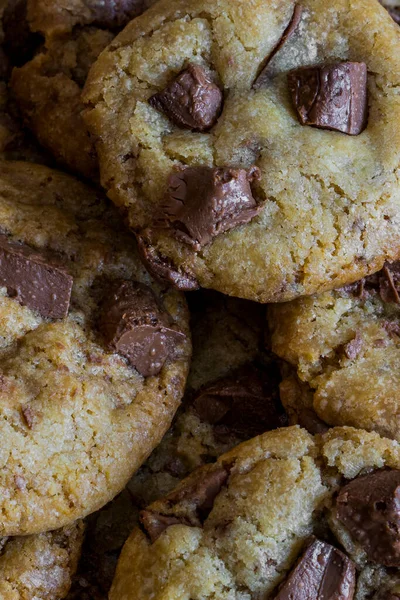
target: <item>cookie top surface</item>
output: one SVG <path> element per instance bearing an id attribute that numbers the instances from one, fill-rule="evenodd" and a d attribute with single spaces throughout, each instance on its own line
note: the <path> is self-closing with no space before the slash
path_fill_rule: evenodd
<path id="1" fill-rule="evenodd" d="M 279 401 L 279 368 L 271 354 L 264 349 L 265 307 L 251 302 L 227 297 L 214 292 L 203 290 L 189 296 L 193 350 L 192 362 L 184 400 L 169 431 L 147 461 L 130 481 L 122 494 L 106 507 L 88 518 L 86 540 L 76 580 L 67 600 L 106 600 L 112 581 L 119 554 L 133 527 L 137 525 L 139 511 L 155 500 L 166 495 L 195 468 L 213 461 L 234 446 L 258 432 L 274 428 L 285 423 L 285 416 Z"/>
<path id="2" fill-rule="evenodd" d="M 103 53 L 92 69 L 83 96 L 88 108 L 84 119 L 97 138 L 102 182 L 112 200 L 129 211 L 131 226 L 143 235 L 150 261 L 171 263 L 182 277 L 225 293 L 264 302 L 285 300 L 338 286 L 381 267 L 385 258 L 399 255 L 399 188 L 396 176 L 400 105 L 395 91 L 399 71 L 399 31 L 382 6 L 372 0 L 340 1 L 305 0 L 300 17 L 293 1 L 280 2 L 209 0 L 162 0 L 137 19 L 131 22 Z M 326 67 L 338 63 L 366 65 L 369 113 L 366 129 L 355 136 L 299 124 L 289 88 L 288 71 L 306 66 Z M 192 187 L 199 196 L 192 204 L 186 191 Z M 216 88 L 224 93 L 219 109 Z M 355 85 L 358 76 L 347 74 Z M 219 207 L 214 215 L 212 203 Z"/>
<path id="3" fill-rule="evenodd" d="M 186 303 L 182 296 L 155 283 L 140 264 L 134 244 L 99 194 L 71 177 L 41 166 L 24 163 L 0 163 L 0 206 L 2 226 L 0 272 L 2 288 L 0 308 L 2 328 L 0 356 L 1 388 L 0 428 L 2 440 L 0 455 L 1 535 L 28 534 L 62 526 L 101 507 L 118 493 L 160 440 L 170 423 L 183 393 L 191 350 Z"/>
<path id="4" fill-rule="evenodd" d="M 383 525 L 399 489 L 400 448 L 398 443 L 375 434 L 349 428 L 335 428 L 323 436 L 313 437 L 300 428 L 294 427 L 266 433 L 241 445 L 219 458 L 215 465 L 209 465 L 195 472 L 163 500 L 154 503 L 141 513 L 142 529 L 135 529 L 123 550 L 109 598 L 127 600 L 134 592 L 137 599 L 204 598 L 237 599 L 264 598 L 302 598 L 302 595 L 289 595 L 290 587 L 302 588 L 301 568 L 310 574 L 306 587 L 314 600 L 322 597 L 318 593 L 332 576 L 331 561 L 340 565 L 332 582 L 331 596 L 346 599 L 378 598 L 377 591 L 393 592 L 399 581 L 398 538 L 382 534 L 381 540 L 362 537 L 352 523 L 354 499 L 364 490 L 365 500 L 359 503 L 360 512 L 376 501 L 379 506 L 357 523 L 365 533 L 372 521 Z M 315 571 L 310 571 L 309 542 L 325 559 Z M 369 481 L 374 483 L 374 492 L 365 492 Z M 374 553 L 378 545 L 381 551 L 379 562 Z M 396 508 L 390 518 L 398 520 Z M 380 502 L 387 502 L 387 510 Z"/>
<path id="5" fill-rule="evenodd" d="M 319 417 L 330 425 L 348 425 L 377 431 L 382 435 L 400 440 L 400 405 L 398 400 L 400 388 L 400 310 L 398 302 L 399 276 L 399 263 L 393 263 L 380 272 L 354 285 L 308 298 L 302 298 L 287 304 L 268 307 L 273 350 L 293 366 L 298 377 L 308 389 L 308 396 Z M 298 403 L 296 395 L 287 401 L 293 406 Z"/>
<path id="6" fill-rule="evenodd" d="M 2 600 L 29 600 L 38 598 L 45 600 L 59 600 L 67 595 L 75 572 L 82 544 L 84 527 L 81 521 L 59 530 L 30 536 L 0 539 L 0 593 Z"/>

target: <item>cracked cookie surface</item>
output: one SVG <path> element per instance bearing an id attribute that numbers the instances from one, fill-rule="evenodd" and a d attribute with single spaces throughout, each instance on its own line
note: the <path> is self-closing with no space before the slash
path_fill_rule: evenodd
<path id="1" fill-rule="evenodd" d="M 281 301 L 337 287 L 380 268 L 386 258 L 395 259 L 399 253 L 400 186 L 398 181 L 400 104 L 396 90 L 399 83 L 399 30 L 383 7 L 373 0 L 306 0 L 300 3 L 303 12 L 295 31 L 270 60 L 262 85 L 252 86 L 294 17 L 295 1 L 280 2 L 209 0 L 163 0 L 128 25 L 102 54 L 91 70 L 83 95 L 88 107 L 84 118 L 97 140 L 102 183 L 113 202 L 128 211 L 132 228 L 142 236 L 155 257 L 172 265 L 185 279 L 228 294 L 263 302 Z M 211 241 L 198 249 L 176 237 L 173 227 L 158 227 L 158 210 L 169 202 L 171 174 L 175 168 L 250 168 L 254 165 L 260 169 L 260 179 L 251 182 L 256 207 L 250 221 L 227 231 L 224 222 Z M 303 66 L 328 64 L 334 61 L 353 61 L 366 64 L 369 110 L 367 127 L 360 135 L 348 136 L 343 133 L 299 125 L 286 79 L 289 71 Z M 224 93 L 224 103 L 216 125 L 204 133 L 180 127 L 148 100 L 166 90 L 181 94 L 188 80 L 179 79 L 191 63 L 203 68 Z M 177 216 L 174 223 L 187 236 L 188 220 Z"/>
<path id="2" fill-rule="evenodd" d="M 285 587 L 292 581 L 296 560 L 303 558 L 308 544 L 315 545 L 315 540 L 327 550 L 336 552 L 347 567 L 343 576 L 337 562 L 330 590 L 331 594 L 347 579 L 348 586 L 342 586 L 343 594 L 338 597 L 348 600 L 377 600 L 399 592 L 399 566 L 389 568 L 368 558 L 364 546 L 352 537 L 353 532 L 338 519 L 338 495 L 346 491 L 346 484 L 363 486 L 362 477 L 382 477 L 382 473 L 399 480 L 400 448 L 397 442 L 382 438 L 377 434 L 349 428 L 334 428 L 323 436 L 313 437 L 300 428 L 290 427 L 267 433 L 242 444 L 219 458 L 215 465 L 208 465 L 196 471 L 164 499 L 154 503 L 141 513 L 142 529 L 136 528 L 123 549 L 110 595 L 110 600 L 136 598 L 196 600 L 203 599 L 238 600 L 286 598 Z M 308 569 L 307 585 L 314 589 L 315 571 Z M 384 564 L 387 556 L 382 551 L 381 559 Z M 301 577 L 295 589 L 301 590 Z M 392 489 L 387 485 L 388 499 Z"/>
<path id="3" fill-rule="evenodd" d="M 0 428 L 2 442 L 0 452 L 0 536 L 29 534 L 63 526 L 101 507 L 118 493 L 158 443 L 169 426 L 183 394 L 191 351 L 186 303 L 181 295 L 155 283 L 140 263 L 134 244 L 100 194 L 71 177 L 38 165 L 4 161 L 0 166 L 0 207 L 3 236 L 36 252 L 61 265 L 54 273 L 62 274 L 66 270 L 73 281 L 71 300 L 67 316 L 61 319 L 50 319 L 18 301 L 20 292 L 1 286 L 0 318 L 1 326 L 0 361 Z M 171 321 L 170 327 L 183 333 L 158 375 L 145 377 L 125 358 L 106 345 L 98 326 L 102 301 L 115 280 L 126 280 L 146 285 Z M 9 259 L 2 248 L 1 277 L 4 282 L 4 265 Z"/>
<path id="4" fill-rule="evenodd" d="M 330 425 L 348 425 L 377 431 L 381 434 L 400 441 L 400 405 L 399 401 L 400 383 L 400 310 L 398 302 L 398 262 L 386 266 L 384 270 L 357 283 L 337 290 L 279 305 L 269 307 L 269 318 L 273 350 L 293 367 L 293 372 L 287 374 L 281 388 L 281 398 L 295 422 L 299 422 L 299 413 L 304 409 L 313 408 L 324 422 Z"/>

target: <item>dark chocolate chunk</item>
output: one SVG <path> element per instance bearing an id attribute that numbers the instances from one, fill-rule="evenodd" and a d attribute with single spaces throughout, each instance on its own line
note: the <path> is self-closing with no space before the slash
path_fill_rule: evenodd
<path id="1" fill-rule="evenodd" d="M 27 0 L 9 0 L 5 4 L 3 17 L 4 41 L 4 47 L 6 54 L 10 60 L 12 65 L 20 67 L 33 57 L 38 47 L 43 41 L 41 36 L 31 31 L 27 19 Z"/>
<path id="2" fill-rule="evenodd" d="M 279 590 L 274 600 L 352 600 L 355 591 L 356 575 L 355 564 L 343 553 L 328 543 L 315 539 L 307 548 L 297 564 Z"/>
<path id="3" fill-rule="evenodd" d="M 102 2 L 96 2 L 91 9 L 93 12 L 92 24 L 109 29 L 119 29 L 125 26 L 130 21 L 144 12 L 149 4 L 145 0 L 106 0 Z"/>
<path id="4" fill-rule="evenodd" d="M 280 379 L 278 367 L 276 365 L 276 373 L 266 372 L 253 368 L 246 368 L 206 386 L 199 391 L 194 400 L 193 405 L 201 420 L 214 425 L 223 426 L 226 430 L 246 439 L 260 434 L 266 431 L 288 425 L 288 419 L 279 399 L 279 383 Z"/>
<path id="5" fill-rule="evenodd" d="M 163 502 L 165 510 L 161 512 L 150 508 L 141 512 L 141 522 L 153 543 L 169 526 L 176 524 L 184 524 L 188 526 L 197 527 L 202 525 L 212 510 L 216 498 L 229 478 L 230 467 L 216 465 L 210 470 L 200 469 L 176 490 L 169 494 Z"/>
<path id="6" fill-rule="evenodd" d="M 191 63 L 187 68 L 182 71 L 171 84 L 162 91 L 152 96 L 149 100 L 150 105 L 164 114 L 175 124 L 180 127 L 191 129 L 195 131 L 206 131 L 215 125 L 222 110 L 223 95 L 220 89 L 210 78 L 202 67 Z"/>
<path id="7" fill-rule="evenodd" d="M 365 551 L 369 560 L 390 567 L 400 567 L 400 470 L 385 469 L 358 477 L 343 487 L 338 496 L 336 506 L 337 517 L 347 528 L 351 536 Z"/>
<path id="8" fill-rule="evenodd" d="M 25 245 L 10 242 L 6 235 L 0 235 L 0 286 L 6 287 L 9 295 L 16 298 L 20 303 L 38 312 L 44 317 L 56 319 L 64 318 L 68 313 L 73 282 L 73 278 L 64 268 L 49 261 L 45 256 Z"/>
<path id="9" fill-rule="evenodd" d="M 141 235 L 137 235 L 137 242 L 139 254 L 143 263 L 149 272 L 158 280 L 172 286 L 177 289 L 185 292 L 197 290 L 200 286 L 194 276 L 185 273 L 181 270 L 178 270 L 169 259 L 159 254 L 148 238 L 148 232 L 147 230 Z"/>
<path id="10" fill-rule="evenodd" d="M 164 222 L 174 229 L 176 237 L 180 240 L 192 246 L 197 250 L 210 243 L 214 237 L 235 227 L 249 222 L 257 215 L 260 209 L 252 194 L 250 183 L 260 176 L 258 168 L 253 167 L 249 170 L 229 168 L 189 167 L 180 171 L 175 172 L 170 175 L 167 193 L 161 206 L 160 224 Z"/>
<path id="11" fill-rule="evenodd" d="M 301 124 L 338 131 L 351 135 L 358 135 L 366 128 L 368 104 L 367 99 L 367 68 L 364 62 L 344 62 L 324 66 L 306 67 L 291 71 L 288 75 L 288 83 L 294 106 Z"/>
<path id="12" fill-rule="evenodd" d="M 301 20 L 303 10 L 302 5 L 296 4 L 293 11 L 291 18 L 280 39 L 272 51 L 264 61 L 260 68 L 259 73 L 253 85 L 256 90 L 261 87 L 269 80 L 269 70 L 268 68 L 270 63 L 273 58 L 284 45 L 295 33 Z"/>
<path id="13" fill-rule="evenodd" d="M 140 512 L 140 521 L 151 541 L 151 543 L 154 543 L 166 529 L 173 525 L 180 524 L 187 524 L 183 518 L 178 518 L 174 516 L 165 515 L 149 510 L 144 510 Z"/>
<path id="14" fill-rule="evenodd" d="M 133 281 L 117 280 L 112 285 L 103 303 L 99 325 L 107 343 L 112 348 L 127 358 L 132 365 L 145 377 L 155 375 L 159 373 L 168 357 L 172 353 L 174 346 L 185 338 L 184 334 L 173 329 L 168 315 L 160 306 L 151 289 L 144 285 Z"/>

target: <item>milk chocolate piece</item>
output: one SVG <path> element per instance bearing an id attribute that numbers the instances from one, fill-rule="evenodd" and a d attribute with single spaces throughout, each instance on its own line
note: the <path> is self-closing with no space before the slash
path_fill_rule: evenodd
<path id="1" fill-rule="evenodd" d="M 358 135 L 365 129 L 367 121 L 367 68 L 365 63 L 357 62 L 344 62 L 324 66 L 306 67 L 291 71 L 288 75 L 288 83 L 294 106 L 301 124 L 338 131 L 351 135 Z"/>
<path id="2" fill-rule="evenodd" d="M 250 438 L 269 430 L 288 425 L 288 420 L 279 398 L 279 384 L 278 367 L 276 375 L 266 373 L 254 368 L 248 368 L 232 374 L 202 388 L 195 397 L 193 405 L 201 420 L 217 426 L 244 438 Z"/>
<path id="3" fill-rule="evenodd" d="M 302 5 L 296 4 L 293 11 L 291 18 L 280 39 L 277 44 L 261 65 L 259 73 L 253 85 L 256 90 L 261 87 L 269 80 L 269 65 L 273 58 L 284 45 L 295 33 L 301 20 L 303 9 Z"/>
<path id="4" fill-rule="evenodd" d="M 357 298 L 366 299 L 371 292 L 378 292 L 383 302 L 400 304 L 400 261 L 395 261 L 392 263 L 385 263 L 384 267 L 378 272 L 366 277 L 359 281 L 341 288 L 343 292 L 351 294 Z"/>
<path id="5" fill-rule="evenodd" d="M 260 209 L 253 197 L 250 184 L 261 176 L 256 166 L 248 170 L 231 168 L 189 167 L 180 171 L 174 172 L 170 175 L 167 193 L 160 208 L 161 212 L 160 222 L 166 222 L 174 231 L 177 238 L 193 247 L 197 251 L 211 242 L 214 237 L 235 227 L 249 222 L 257 215 Z"/>
<path id="6" fill-rule="evenodd" d="M 151 541 L 151 543 L 154 543 L 166 529 L 173 525 L 180 524 L 187 524 L 184 518 L 178 518 L 173 516 L 165 515 L 149 510 L 144 510 L 140 512 L 140 521 Z"/>
<path id="7" fill-rule="evenodd" d="M 184 334 L 173 329 L 168 315 L 160 306 L 151 289 L 144 285 L 133 281 L 117 280 L 112 285 L 103 303 L 99 325 L 108 345 L 127 358 L 132 365 L 145 377 L 158 374 L 177 343 L 181 342 L 185 338 Z"/>
<path id="8" fill-rule="evenodd" d="M 390 567 L 400 567 L 400 470 L 390 469 L 384 469 L 365 475 L 356 478 L 342 488 L 338 496 L 336 506 L 337 517 L 348 530 L 353 540 L 359 544 L 366 553 L 369 560 Z"/>
<path id="9" fill-rule="evenodd" d="M 105 0 L 102 2 L 97 2 L 91 7 L 92 15 L 91 24 L 110 29 L 119 29 L 125 26 L 129 21 L 143 13 L 147 7 L 146 0 Z"/>
<path id="10" fill-rule="evenodd" d="M 363 339 L 359 332 L 357 331 L 354 338 L 346 344 L 344 346 L 344 352 L 347 358 L 351 360 L 355 360 L 362 349 L 363 345 Z"/>
<path id="11" fill-rule="evenodd" d="M 210 78 L 204 69 L 200 65 L 191 64 L 182 71 L 171 84 L 162 91 L 152 96 L 149 100 L 150 105 L 164 114 L 177 126 L 198 131 L 206 131 L 214 126 L 222 110 L 223 96 L 221 90 Z"/>
<path id="12" fill-rule="evenodd" d="M 72 276 L 62 267 L 51 262 L 42 254 L 25 245 L 12 242 L 4 235 L 0 235 L 0 286 L 6 286 L 8 294 L 24 305 L 38 312 L 44 317 L 55 319 L 64 318 L 68 313 L 73 282 Z"/>
<path id="13" fill-rule="evenodd" d="M 328 543 L 315 539 L 305 551 L 297 564 L 279 590 L 274 600 L 352 600 L 355 591 L 356 575 L 355 564 L 343 553 Z"/>
<path id="14" fill-rule="evenodd" d="M 184 292 L 193 291 L 199 289 L 200 285 L 194 276 L 188 274 L 179 269 L 166 257 L 159 254 L 154 246 L 148 238 L 148 229 L 141 235 L 137 235 L 137 242 L 139 254 L 143 263 L 149 272 L 158 280 Z"/>
<path id="15" fill-rule="evenodd" d="M 202 526 L 212 509 L 216 498 L 229 478 L 230 468 L 219 465 L 215 465 L 211 470 L 199 469 L 195 475 L 191 477 L 176 490 L 169 494 L 162 502 L 165 506 L 163 511 L 148 509 L 141 512 L 140 517 L 142 524 L 153 543 L 169 526 L 176 524 L 183 524 L 194 527 Z"/>

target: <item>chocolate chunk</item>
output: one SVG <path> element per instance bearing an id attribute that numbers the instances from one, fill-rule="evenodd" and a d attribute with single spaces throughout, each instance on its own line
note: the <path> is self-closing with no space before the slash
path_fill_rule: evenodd
<path id="1" fill-rule="evenodd" d="M 140 512 L 140 521 L 151 541 L 151 543 L 154 543 L 166 529 L 173 525 L 180 524 L 186 524 L 185 519 L 161 514 L 150 510 L 144 510 Z"/>
<path id="2" fill-rule="evenodd" d="M 230 467 L 216 465 L 210 470 L 200 469 L 176 490 L 169 494 L 164 501 L 165 509 L 161 512 L 150 508 L 141 512 L 141 522 L 153 543 L 169 526 L 176 524 L 184 524 L 188 526 L 197 527 L 202 525 L 212 510 L 216 498 L 229 478 Z"/>
<path id="3" fill-rule="evenodd" d="M 174 506 L 183 503 L 188 504 L 195 509 L 198 519 L 202 522 L 206 519 L 213 507 L 216 498 L 227 481 L 231 470 L 227 467 L 217 465 L 211 471 L 205 472 L 200 469 L 198 472 L 198 477 L 193 481 L 192 479 L 185 485 L 176 491 L 167 496 L 167 501 L 170 506 Z"/>
<path id="4" fill-rule="evenodd" d="M 180 171 L 175 172 L 170 175 L 167 193 L 160 208 L 162 215 L 160 219 L 160 225 L 164 222 L 174 229 L 176 237 L 180 240 L 192 246 L 197 250 L 210 243 L 214 237 L 235 227 L 249 222 L 257 215 L 260 209 L 253 196 L 250 185 L 252 181 L 260 177 L 259 169 L 253 167 L 249 170 L 229 168 L 189 167 Z"/>
<path id="5" fill-rule="evenodd" d="M 222 426 L 231 432 L 245 439 L 258 435 L 266 431 L 288 425 L 287 417 L 279 399 L 279 375 L 278 366 L 275 373 L 263 372 L 254 368 L 243 369 L 202 388 L 195 397 L 193 405 L 201 420 L 214 425 Z"/>
<path id="6" fill-rule="evenodd" d="M 399 292 L 400 288 L 400 262 L 396 262 L 391 264 L 386 263 L 383 268 L 379 280 L 379 290 L 382 300 L 387 303 L 392 302 L 399 304 L 400 300 Z"/>
<path id="7" fill-rule="evenodd" d="M 5 4 L 5 8 L 3 16 L 4 42 L 4 49 L 13 66 L 19 67 L 23 65 L 34 56 L 35 52 L 42 41 L 42 36 L 31 32 L 27 19 L 27 0 L 9 0 Z"/>
<path id="8" fill-rule="evenodd" d="M 288 83 L 294 106 L 301 124 L 338 131 L 351 135 L 358 135 L 365 129 L 367 121 L 367 69 L 365 63 L 349 62 L 343 62 L 330 65 L 301 68 L 290 72 L 288 76 Z"/>
<path id="9" fill-rule="evenodd" d="M 160 255 L 147 237 L 148 237 L 148 230 L 141 235 L 137 235 L 137 242 L 139 254 L 147 270 L 158 280 L 172 286 L 177 289 L 184 292 L 193 291 L 199 289 L 200 285 L 194 276 L 190 275 L 178 270 L 168 258 Z"/>
<path id="10" fill-rule="evenodd" d="M 198 131 L 206 131 L 214 126 L 222 110 L 223 96 L 221 90 L 210 78 L 204 69 L 200 65 L 191 64 L 180 73 L 173 82 L 166 87 L 163 91 L 152 96 L 149 100 L 150 105 L 164 114 L 177 126 Z"/>
<path id="11" fill-rule="evenodd" d="M 125 26 L 130 21 L 144 12 L 148 5 L 146 0 L 106 0 L 102 2 L 96 2 L 92 8 L 93 16 L 91 23 L 100 27 L 104 27 L 108 29 L 119 29 Z"/>
<path id="12" fill-rule="evenodd" d="M 357 331 L 354 338 L 350 341 L 344 346 L 344 352 L 347 358 L 353 361 L 358 355 L 361 352 L 363 344 L 363 340 L 359 332 Z"/>
<path id="13" fill-rule="evenodd" d="M 394 262 L 385 264 L 382 270 L 352 284 L 343 287 L 340 291 L 352 295 L 357 298 L 364 299 L 368 298 L 371 292 L 378 292 L 383 302 L 400 304 L 400 260 Z"/>
<path id="14" fill-rule="evenodd" d="M 390 567 L 400 567 L 400 470 L 384 469 L 376 472 L 358 477 L 343 487 L 338 496 L 336 506 L 337 517 L 349 531 L 351 536 L 365 551 L 369 560 Z"/>
<path id="15" fill-rule="evenodd" d="M 297 564 L 279 590 L 274 600 L 352 600 L 355 591 L 356 575 L 355 564 L 343 553 L 328 543 L 315 539 L 305 551 Z"/>
<path id="16" fill-rule="evenodd" d="M 107 343 L 112 348 L 127 358 L 132 365 L 145 377 L 158 374 L 176 344 L 184 340 L 185 335 L 173 329 L 168 315 L 160 306 L 151 289 L 144 285 L 136 282 L 121 280 L 116 280 L 112 285 L 103 303 L 99 325 Z"/>
<path id="17" fill-rule="evenodd" d="M 44 317 L 55 319 L 64 318 L 68 313 L 73 279 L 64 268 L 48 261 L 45 256 L 25 245 L 10 242 L 6 235 L 0 235 L 0 286 L 6 287 L 9 295 L 16 298 L 20 303 L 38 312 Z"/>
<path id="18" fill-rule="evenodd" d="M 259 73 L 253 85 L 256 90 L 261 87 L 269 80 L 269 65 L 273 58 L 284 45 L 295 33 L 301 20 L 303 9 L 302 5 L 296 4 L 293 11 L 291 18 L 280 39 L 272 51 L 264 61 L 260 68 Z"/>

